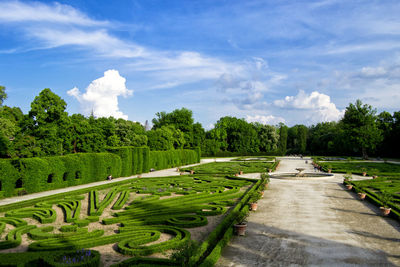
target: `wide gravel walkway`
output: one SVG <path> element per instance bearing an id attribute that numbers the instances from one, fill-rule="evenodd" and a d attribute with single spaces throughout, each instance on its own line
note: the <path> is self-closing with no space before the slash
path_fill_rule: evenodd
<path id="1" fill-rule="evenodd" d="M 235 236 L 223 251 L 221 257 L 216 266 L 353 266 L 400 266 L 400 226 L 398 222 L 379 216 L 379 209 L 369 203 L 358 200 L 355 193 L 346 191 L 342 185 L 343 176 L 337 174 L 331 178 L 311 178 L 307 180 L 295 180 L 271 179 L 270 186 L 266 192 L 264 198 L 260 200 L 258 210 L 250 213 L 246 236 Z M 277 172 L 296 172 L 295 167 L 304 167 L 309 171 L 313 171 L 312 165 L 299 158 L 287 158 L 282 160 Z"/>

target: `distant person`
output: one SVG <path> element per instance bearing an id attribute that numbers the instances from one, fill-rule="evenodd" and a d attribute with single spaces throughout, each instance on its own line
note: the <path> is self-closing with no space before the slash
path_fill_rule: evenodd
<path id="1" fill-rule="evenodd" d="M 110 181 L 112 180 L 112 175 L 111 174 L 106 178 Z"/>

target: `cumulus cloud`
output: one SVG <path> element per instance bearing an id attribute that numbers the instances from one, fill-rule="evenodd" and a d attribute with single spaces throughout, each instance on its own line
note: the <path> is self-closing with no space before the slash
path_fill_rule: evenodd
<path id="1" fill-rule="evenodd" d="M 128 116 L 124 114 L 119 110 L 118 101 L 118 97 L 121 96 L 126 97 L 132 95 L 133 91 L 127 89 L 125 84 L 126 80 L 125 78 L 121 76 L 117 70 L 108 70 L 104 72 L 104 76 L 93 81 L 90 84 L 86 89 L 86 92 L 82 94 L 76 87 L 68 91 L 68 95 L 75 97 L 80 103 L 85 113 L 89 115 L 92 111 L 94 116 L 99 117 L 110 117 L 128 119 Z"/>
<path id="2" fill-rule="evenodd" d="M 279 83 L 287 77 L 281 74 L 272 72 L 269 68 L 267 63 L 264 59 L 255 57 L 250 61 L 242 63 L 240 68 L 235 69 L 235 71 L 221 74 L 216 83 L 217 91 L 226 94 L 225 101 L 233 103 L 237 107 L 242 110 L 251 110 L 256 109 L 265 104 L 264 97 L 265 93 L 271 91 L 270 87 Z"/>
<path id="3" fill-rule="evenodd" d="M 310 95 L 306 94 L 302 89 L 296 96 L 287 96 L 281 100 L 276 100 L 273 102 L 276 107 L 293 109 L 298 110 L 304 110 L 309 111 L 306 116 L 314 121 L 336 121 L 340 119 L 344 114 L 344 110 L 341 111 L 337 109 L 335 104 L 331 102 L 330 96 L 314 91 Z"/>
<path id="4" fill-rule="evenodd" d="M 256 115 L 252 116 L 250 115 L 246 115 L 246 121 L 250 123 L 253 122 L 258 122 L 265 125 L 275 125 L 281 122 L 284 123 L 285 123 L 285 119 L 281 117 L 277 117 L 272 115 L 264 116 L 266 115 Z"/>

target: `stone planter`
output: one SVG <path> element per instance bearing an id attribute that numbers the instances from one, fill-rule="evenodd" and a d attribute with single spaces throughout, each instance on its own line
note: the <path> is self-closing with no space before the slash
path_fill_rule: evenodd
<path id="1" fill-rule="evenodd" d="M 360 193 L 362 192 L 358 193 L 358 195 L 360 199 L 360 200 L 364 200 L 366 197 L 366 193 Z"/>
<path id="2" fill-rule="evenodd" d="M 353 185 L 349 184 L 346 185 L 347 190 L 351 190 L 353 187 Z"/>
<path id="3" fill-rule="evenodd" d="M 391 208 L 381 207 L 380 208 L 380 209 L 382 213 L 383 216 L 388 216 L 390 214 Z"/>
<path id="4" fill-rule="evenodd" d="M 250 207 L 252 211 L 256 211 L 258 206 L 258 203 L 250 203 Z"/>
<path id="5" fill-rule="evenodd" d="M 247 225 L 246 223 L 243 223 L 239 224 L 235 224 L 234 226 L 234 230 L 235 234 L 240 236 L 244 236 L 246 231 Z"/>

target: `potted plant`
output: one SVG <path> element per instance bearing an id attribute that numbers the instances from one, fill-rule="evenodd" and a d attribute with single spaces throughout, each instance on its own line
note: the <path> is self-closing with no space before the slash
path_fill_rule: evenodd
<path id="1" fill-rule="evenodd" d="M 246 231 L 247 225 L 247 220 L 246 220 L 249 215 L 249 211 L 246 206 L 245 208 L 240 211 L 236 212 L 236 219 L 237 223 L 235 224 L 234 225 L 234 230 L 235 234 L 240 236 L 244 236 Z"/>
<path id="2" fill-rule="evenodd" d="M 269 175 L 266 173 L 262 173 L 260 177 L 262 181 L 262 185 L 263 184 L 265 189 L 267 189 L 270 181 Z"/>
<path id="3" fill-rule="evenodd" d="M 365 168 L 361 168 L 362 174 L 364 176 L 368 175 L 367 174 L 367 169 Z"/>
<path id="4" fill-rule="evenodd" d="M 257 201 L 260 199 L 260 195 L 258 191 L 254 191 L 256 192 L 253 192 L 249 198 L 248 202 L 250 205 L 250 207 L 252 211 L 256 211 L 258 206 L 258 205 Z"/>
<path id="5" fill-rule="evenodd" d="M 381 193 L 381 197 L 380 199 L 383 205 L 380 209 L 382 211 L 382 215 L 384 216 L 388 216 L 391 210 L 390 206 L 390 202 L 393 201 L 393 197 L 392 196 L 389 192 L 385 191 L 382 191 Z"/>
<path id="6" fill-rule="evenodd" d="M 371 169 L 370 172 L 371 176 L 372 174 L 372 179 L 376 179 L 378 177 L 379 171 L 378 169 Z"/>
<path id="7" fill-rule="evenodd" d="M 360 200 L 364 200 L 366 197 L 366 192 L 360 190 L 356 190 L 356 191 L 358 195 Z"/>
<path id="8" fill-rule="evenodd" d="M 328 173 L 331 173 L 332 171 L 332 165 L 328 164 L 330 165 L 327 165 L 328 171 Z"/>
<path id="9" fill-rule="evenodd" d="M 344 183 L 347 189 L 350 190 L 352 189 L 353 185 L 349 183 L 352 181 L 352 174 L 350 173 L 345 174 L 347 175 L 343 175 L 344 179 L 343 183 Z"/>

